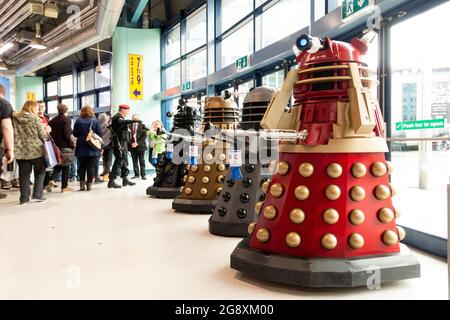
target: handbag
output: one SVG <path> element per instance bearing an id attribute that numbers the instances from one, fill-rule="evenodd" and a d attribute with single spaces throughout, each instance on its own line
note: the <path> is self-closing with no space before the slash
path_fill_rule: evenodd
<path id="1" fill-rule="evenodd" d="M 70 148 L 62 148 L 61 151 L 64 156 L 65 160 L 63 164 L 61 164 L 61 166 L 66 167 L 70 166 L 74 163 L 75 159 L 75 157 L 74 150 Z"/>
<path id="2" fill-rule="evenodd" d="M 97 151 L 100 151 L 102 148 L 103 143 L 103 139 L 95 133 L 92 129 L 94 120 L 92 120 L 89 131 L 86 138 L 86 141 L 91 148 Z"/>

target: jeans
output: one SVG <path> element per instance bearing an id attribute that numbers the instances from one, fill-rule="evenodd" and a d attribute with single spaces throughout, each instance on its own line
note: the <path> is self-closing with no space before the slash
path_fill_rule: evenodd
<path id="1" fill-rule="evenodd" d="M 145 150 L 138 150 L 136 147 L 135 149 L 131 149 L 131 153 L 133 162 L 133 166 L 135 175 L 137 177 L 141 176 L 142 178 L 146 177 L 146 171 L 145 154 Z"/>
<path id="2" fill-rule="evenodd" d="M 95 176 L 95 168 L 97 157 L 78 157 L 79 169 L 79 171 L 80 181 L 85 182 L 92 184 L 93 180 Z M 86 176 L 87 174 L 87 178 L 86 180 Z"/>
<path id="3" fill-rule="evenodd" d="M 52 180 L 55 181 L 57 181 L 57 177 L 61 174 L 61 189 L 66 189 L 68 186 L 69 177 L 70 173 L 70 166 L 55 166 L 53 172 Z"/>
<path id="4" fill-rule="evenodd" d="M 35 159 L 31 160 L 17 160 L 19 168 L 20 197 L 20 202 L 25 203 L 29 201 L 31 192 L 30 187 L 30 178 L 32 170 L 34 171 L 34 182 L 32 199 L 42 199 L 43 197 L 44 181 L 46 173 L 46 166 L 45 157 Z"/>
<path id="5" fill-rule="evenodd" d="M 111 174 L 110 175 L 110 180 L 114 180 L 115 179 L 119 176 L 124 179 L 128 177 L 129 172 L 128 167 L 128 152 L 127 143 L 122 143 L 122 151 L 118 148 L 114 148 L 114 153 L 115 159 Z"/>
<path id="6" fill-rule="evenodd" d="M 70 178 L 73 179 L 77 178 L 78 173 L 77 166 L 77 160 L 75 157 L 75 160 L 70 167 Z"/>

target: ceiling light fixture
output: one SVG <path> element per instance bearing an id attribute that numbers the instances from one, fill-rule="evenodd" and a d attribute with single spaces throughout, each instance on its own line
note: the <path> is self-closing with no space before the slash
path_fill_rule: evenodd
<path id="1" fill-rule="evenodd" d="M 47 49 L 47 46 L 45 42 L 42 38 L 41 33 L 41 26 L 39 21 L 37 21 L 36 24 L 36 35 L 31 42 L 30 45 L 31 48 L 39 50 L 43 50 Z"/>
<path id="2" fill-rule="evenodd" d="M 0 58 L 0 71 L 5 71 L 9 70 L 9 68 L 7 64 Z"/>
<path id="3" fill-rule="evenodd" d="M 14 46 L 14 44 L 10 42 L 11 43 L 5 43 L 1 44 L 0 42 L 0 55 L 1 55 L 10 49 Z"/>

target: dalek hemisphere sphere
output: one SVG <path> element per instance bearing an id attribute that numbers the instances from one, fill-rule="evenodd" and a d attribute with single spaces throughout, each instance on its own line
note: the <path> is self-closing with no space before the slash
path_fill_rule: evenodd
<path id="1" fill-rule="evenodd" d="M 253 130 L 259 131 L 261 121 L 265 113 L 270 102 L 274 96 L 277 92 L 277 90 L 273 88 L 269 87 L 258 87 L 251 90 L 245 97 L 242 110 L 242 118 L 240 127 L 244 130 L 255 129 Z"/>

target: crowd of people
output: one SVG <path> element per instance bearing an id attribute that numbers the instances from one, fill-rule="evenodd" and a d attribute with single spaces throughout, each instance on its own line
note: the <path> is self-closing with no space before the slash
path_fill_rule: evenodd
<path id="1" fill-rule="evenodd" d="M 15 111 L 5 97 L 5 88 L 0 85 L 0 156 L 2 189 L 20 188 L 20 204 L 45 201 L 44 191 L 51 192 L 60 182 L 62 194 L 73 192 L 70 182 L 79 181 L 79 191 L 91 191 L 94 184 L 107 183 L 107 187 L 116 189 L 136 185 L 129 178 L 128 159 L 130 153 L 133 163 L 134 175 L 131 179 L 146 179 L 146 166 L 145 153 L 149 150 L 151 163 L 155 166 L 164 151 L 164 132 L 161 121 L 155 121 L 149 130 L 143 123 L 138 115 L 134 114 L 130 120 L 127 119 L 131 108 L 127 105 L 120 105 L 118 113 L 111 118 L 106 114 L 100 114 L 97 119 L 92 106 L 83 106 L 78 117 L 73 126 L 68 107 L 62 103 L 57 106 L 58 115 L 51 119 L 45 114 L 45 102 L 26 101 L 19 112 Z M 8 194 L 0 193 L 0 199 L 6 198 Z M 52 165 L 52 156 L 56 157 L 58 161 Z M 102 163 L 103 170 L 100 174 L 100 163 Z M 118 177 L 122 179 L 121 183 L 117 182 Z M 150 143 L 149 149 L 147 143 L 148 139 Z"/>

